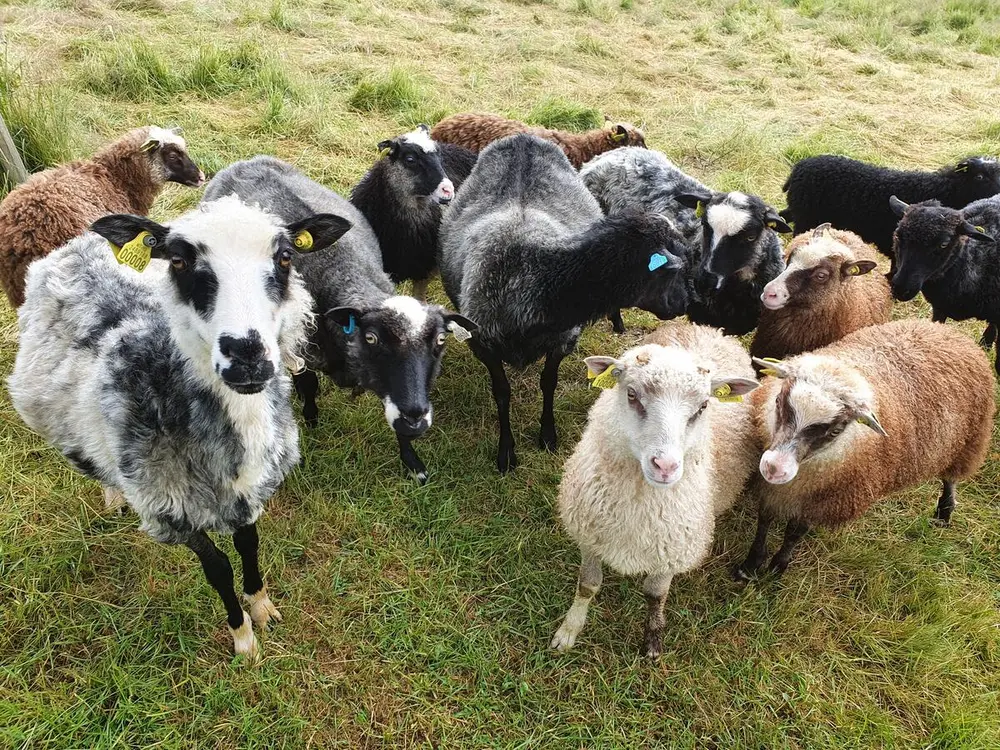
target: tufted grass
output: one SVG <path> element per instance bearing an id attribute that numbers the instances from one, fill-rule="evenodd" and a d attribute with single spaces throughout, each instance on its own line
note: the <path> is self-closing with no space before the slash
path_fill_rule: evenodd
<path id="1" fill-rule="evenodd" d="M 554 457 L 537 451 L 538 367 L 513 375 L 513 418 L 522 466 L 509 478 L 494 474 L 495 418 L 483 368 L 462 345 L 450 343 L 435 394 L 435 427 L 417 446 L 433 475 L 425 488 L 404 479 L 378 401 L 325 388 L 320 428 L 301 437 L 306 461 L 281 488 L 261 525 L 262 560 L 284 623 L 261 638 L 266 661 L 254 670 L 232 659 L 222 609 L 189 552 L 154 544 L 138 531 L 135 516 L 106 517 L 98 486 L 80 477 L 23 426 L 0 388 L 0 748 L 228 747 L 467 747 L 878 748 L 989 749 L 1000 747 L 1000 562 L 1000 441 L 977 479 L 962 486 L 954 523 L 944 531 L 928 524 L 939 489 L 932 483 L 887 499 L 849 530 L 817 532 L 804 544 L 785 578 L 741 589 L 726 571 L 743 556 L 753 532 L 753 509 L 741 506 L 721 523 L 714 554 L 703 570 L 677 580 L 669 597 L 666 654 L 654 665 L 636 656 L 643 606 L 636 582 L 609 574 L 576 651 L 554 656 L 545 647 L 572 596 L 577 554 L 554 520 L 553 502 L 562 464 L 580 433 L 594 394 L 586 388 L 581 357 L 622 351 L 656 322 L 632 311 L 624 338 L 597 323 L 563 367 L 556 402 L 561 448 Z M 127 127 L 150 122 L 182 126 L 194 156 L 208 172 L 257 153 L 275 153 L 343 193 L 373 161 L 378 140 L 453 111 L 492 110 L 561 129 L 600 127 L 604 115 L 642 124 L 649 143 L 711 185 L 756 191 L 778 206 L 790 162 L 828 150 L 885 163 L 930 168 L 972 153 L 1000 153 L 998 120 L 1000 13 L 988 0 L 709 0 L 704 3 L 592 0 L 302 0 L 293 4 L 268 0 L 14 0 L 0 7 L 6 61 L 0 80 L 4 118 L 19 124 L 34 167 L 86 154 Z M 16 350 L 15 314 L 0 302 L 0 376 L 9 373 Z M 154 207 L 165 220 L 198 202 L 198 192 L 170 185 Z M 896 306 L 896 317 L 929 315 L 920 302 Z M 960 325 L 972 337 L 982 326 Z"/>

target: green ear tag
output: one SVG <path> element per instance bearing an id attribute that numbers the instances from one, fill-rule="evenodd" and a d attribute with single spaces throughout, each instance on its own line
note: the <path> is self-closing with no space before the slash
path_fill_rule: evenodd
<path id="1" fill-rule="evenodd" d="M 617 383 L 617 378 L 612 367 L 610 367 L 597 376 L 588 371 L 588 377 L 591 381 L 591 386 L 596 388 L 605 389 L 609 389 L 614 388 Z"/>
<path id="2" fill-rule="evenodd" d="M 296 248 L 301 251 L 309 251 L 313 246 L 314 242 L 312 236 L 308 230 L 301 230 L 294 238 L 293 243 Z"/>
<path id="3" fill-rule="evenodd" d="M 742 402 L 744 398 L 740 395 L 731 395 L 731 388 L 728 384 L 724 384 L 715 389 L 713 395 L 719 402 L 729 403 Z"/>
<path id="4" fill-rule="evenodd" d="M 695 213 L 696 217 L 700 218 L 704 217 L 705 213 L 705 208 L 703 202 L 699 201 L 696 206 Z"/>
<path id="5" fill-rule="evenodd" d="M 150 248 L 156 245 L 156 239 L 148 231 L 143 231 L 132 240 L 120 247 L 109 242 L 112 250 L 117 261 L 121 264 L 129 266 L 138 272 L 142 272 L 150 262 L 151 258 Z"/>

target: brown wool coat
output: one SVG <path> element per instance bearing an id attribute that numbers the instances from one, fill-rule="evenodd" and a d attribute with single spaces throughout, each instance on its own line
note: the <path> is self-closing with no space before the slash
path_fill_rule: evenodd
<path id="1" fill-rule="evenodd" d="M 852 424 L 836 441 L 849 440 L 841 460 L 834 462 L 809 459 L 801 463 L 798 475 L 786 485 L 770 485 L 757 476 L 753 489 L 762 507 L 771 511 L 778 520 L 798 519 L 812 526 L 834 527 L 857 519 L 882 497 L 932 479 L 963 480 L 978 472 L 985 459 L 993 429 L 995 379 L 988 357 L 975 342 L 956 329 L 924 320 L 908 319 L 858 330 L 839 342 L 815 352 L 786 360 L 790 368 L 819 366 L 831 373 L 838 368 L 852 368 L 863 375 L 876 395 L 875 413 L 889 436 L 884 438 L 864 425 Z M 750 395 L 761 451 L 770 447 L 771 438 L 766 416 L 784 381 L 770 376 Z M 821 363 L 805 364 L 802 359 L 824 358 Z"/>
<path id="2" fill-rule="evenodd" d="M 585 162 L 602 153 L 624 146 L 645 146 L 644 137 L 639 129 L 627 124 L 621 124 L 627 131 L 627 137 L 618 142 L 613 140 L 609 129 L 596 129 L 580 133 L 573 133 L 531 126 L 519 121 L 483 113 L 464 113 L 450 116 L 437 123 L 431 131 L 432 140 L 461 146 L 478 153 L 495 140 L 519 133 L 530 133 L 555 143 L 561 147 L 575 168 L 579 169 Z"/>
<path id="3" fill-rule="evenodd" d="M 891 318 L 892 298 L 889 283 L 878 268 L 866 274 L 845 279 L 835 277 L 825 287 L 778 310 L 763 308 L 750 349 L 751 356 L 780 359 L 826 346 L 861 328 L 888 322 Z M 826 256 L 837 266 L 847 260 L 878 260 L 877 252 L 854 233 L 830 228 L 827 234 L 845 248 L 843 253 Z M 796 251 L 813 241 L 812 232 L 796 236 L 786 249 L 786 261 L 790 261 Z"/>
<path id="4" fill-rule="evenodd" d="M 49 253 L 85 231 L 93 221 L 109 213 L 147 214 L 164 183 L 162 170 L 157 171 L 149 154 L 138 149 L 147 139 L 149 127 L 142 127 L 131 131 L 102 149 L 90 159 L 78 161 L 35 174 L 8 194 L 0 204 L 0 281 L 9 300 L 16 307 L 23 303 L 25 274 L 31 262 Z"/>

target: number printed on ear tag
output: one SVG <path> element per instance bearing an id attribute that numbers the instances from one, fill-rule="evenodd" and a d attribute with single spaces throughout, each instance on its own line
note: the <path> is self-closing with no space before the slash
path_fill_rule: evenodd
<path id="1" fill-rule="evenodd" d="M 148 265 L 151 259 L 151 252 L 150 248 L 156 245 L 156 239 L 147 231 L 143 231 L 132 240 L 120 247 L 112 243 L 109 243 L 116 259 L 121 264 L 126 265 L 141 273 Z"/>

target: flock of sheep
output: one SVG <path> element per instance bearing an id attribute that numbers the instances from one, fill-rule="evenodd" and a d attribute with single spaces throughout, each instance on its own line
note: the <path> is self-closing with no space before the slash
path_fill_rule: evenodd
<path id="1" fill-rule="evenodd" d="M 429 473 L 411 444 L 433 424 L 430 398 L 448 335 L 466 342 L 488 370 L 499 417 L 498 470 L 517 467 L 506 366 L 522 368 L 543 358 L 540 445 L 556 450 L 555 395 L 559 363 L 574 350 L 583 327 L 606 316 L 622 331 L 621 308 L 638 307 L 671 321 L 619 356 L 587 357 L 588 376 L 602 391 L 562 477 L 557 504 L 564 527 L 580 546 L 582 560 L 575 598 L 551 643 L 558 650 L 574 645 L 607 565 L 624 574 L 641 575 L 648 608 L 643 651 L 660 654 L 666 596 L 673 577 L 696 567 L 709 555 L 716 518 L 746 493 L 760 509 L 756 537 L 736 577 L 750 579 L 764 567 L 780 575 L 809 528 L 849 523 L 889 493 L 935 478 L 944 482 L 934 519 L 947 525 L 955 505 L 955 485 L 981 468 L 992 435 L 995 378 L 986 352 L 943 320 L 977 318 L 988 322 L 983 344 L 992 347 L 1000 318 L 1000 281 L 994 237 L 1000 236 L 1000 163 L 978 156 L 932 173 L 895 171 L 829 155 L 797 163 L 785 186 L 788 208 L 780 213 L 757 196 L 714 190 L 678 168 L 626 123 L 573 135 L 488 115 L 464 113 L 379 143 L 379 157 L 346 200 L 280 160 L 263 155 L 231 165 L 210 179 L 199 207 L 163 225 L 146 216 L 166 180 L 198 188 L 205 180 L 178 133 L 153 126 L 131 131 L 90 158 L 35 175 L 0 202 L 0 280 L 19 317 L 19 352 L 8 385 L 16 411 L 80 471 L 102 483 L 108 507 L 131 506 L 154 539 L 191 548 L 224 603 L 236 652 L 252 658 L 259 652 L 253 630 L 279 618 L 258 568 L 256 523 L 272 493 L 300 459 L 291 401 L 294 384 L 307 426 L 316 425 L 320 371 L 340 386 L 371 391 L 381 399 L 405 466 L 422 483 Z M 935 319 L 889 322 L 893 296 L 908 300 L 923 290 Z M 236 595 L 232 565 L 208 532 L 231 534 L 243 569 L 243 601 Z M 425 301 L 426 282 L 437 272 L 456 313 Z M 783 545 L 767 564 L 767 533 L 774 522 L 785 522 Z M 871 245 L 893 260 L 888 280 Z M 734 336 L 756 331 L 748 353 Z M 396 284 L 413 281 L 414 297 L 397 294 Z"/>

